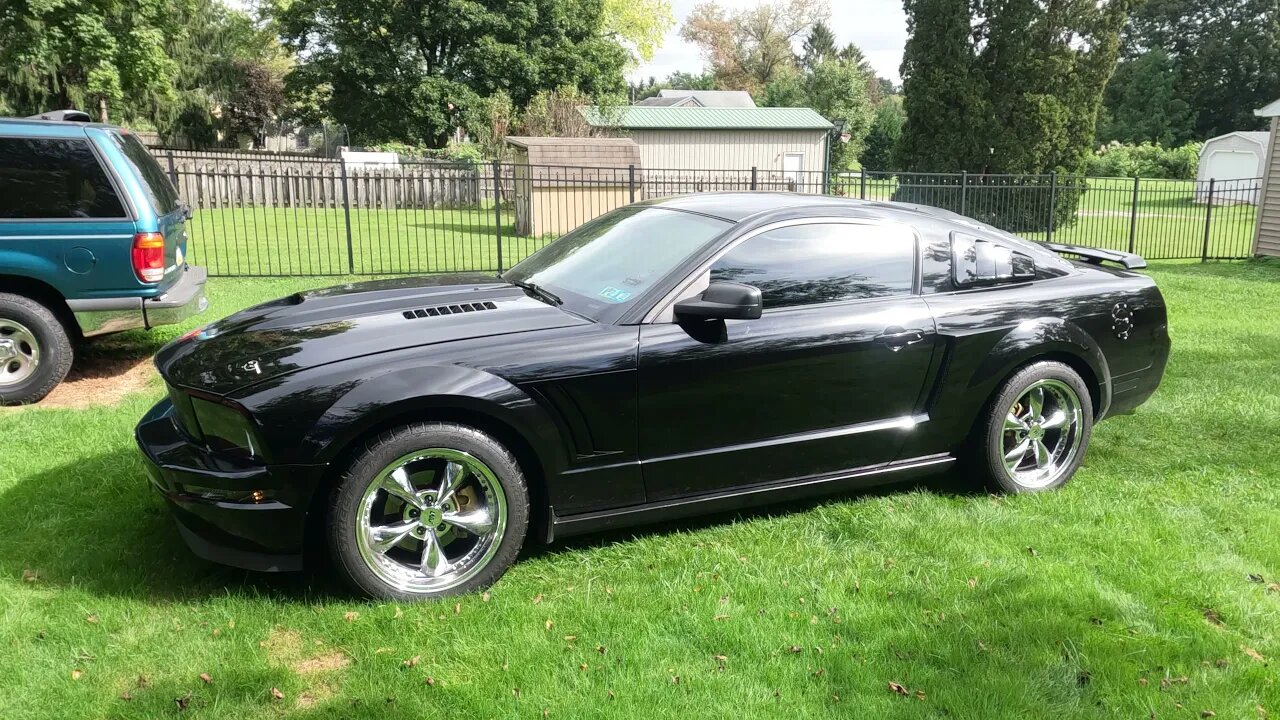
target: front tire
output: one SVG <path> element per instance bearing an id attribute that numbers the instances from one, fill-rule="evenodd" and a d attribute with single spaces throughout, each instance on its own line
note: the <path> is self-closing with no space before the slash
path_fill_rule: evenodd
<path id="1" fill-rule="evenodd" d="M 1010 493 L 1039 492 L 1057 489 L 1070 480 L 1083 461 L 1092 432 L 1093 410 L 1088 387 L 1078 373 L 1062 362 L 1040 361 L 1023 368 L 1007 380 L 988 408 L 980 424 L 974 456 L 977 471 L 991 487 Z"/>
<path id="2" fill-rule="evenodd" d="M 73 349 L 66 330 L 56 316 L 45 306 L 26 297 L 8 293 L 0 293 L 0 405 L 17 405 L 37 402 L 44 397 L 66 377 L 73 361 Z"/>
<path id="3" fill-rule="evenodd" d="M 331 500 L 327 531 L 336 568 L 355 589 L 374 598 L 414 601 L 470 592 L 491 585 L 510 567 L 522 546 L 528 526 L 529 496 L 525 479 L 514 456 L 492 437 L 471 427 L 450 423 L 419 423 L 395 428 L 369 441 L 348 465 Z"/>

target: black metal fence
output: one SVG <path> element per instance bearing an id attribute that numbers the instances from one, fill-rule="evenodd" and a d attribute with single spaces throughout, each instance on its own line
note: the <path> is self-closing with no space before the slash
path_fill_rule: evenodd
<path id="1" fill-rule="evenodd" d="M 156 154 L 196 213 L 189 226 L 189 258 L 219 276 L 367 275 L 504 270 L 567 231 L 611 209 L 640 200 L 671 195 L 723 191 L 779 191 L 925 204 L 947 209 L 1031 238 L 1136 252 L 1152 259 L 1222 259 L 1247 257 L 1251 251 L 1261 180 L 1185 181 L 1044 175 L 786 172 L 760 169 L 714 170 L 541 166 L 514 163 L 458 164 L 427 162 L 372 164 L 301 156 L 160 151 Z"/>

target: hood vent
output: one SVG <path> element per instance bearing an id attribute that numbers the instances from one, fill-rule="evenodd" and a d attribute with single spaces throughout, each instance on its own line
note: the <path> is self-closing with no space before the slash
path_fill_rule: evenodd
<path id="1" fill-rule="evenodd" d="M 496 309 L 496 304 L 489 301 L 476 303 L 465 303 L 407 310 L 402 313 L 406 319 L 414 319 L 474 312 Z"/>

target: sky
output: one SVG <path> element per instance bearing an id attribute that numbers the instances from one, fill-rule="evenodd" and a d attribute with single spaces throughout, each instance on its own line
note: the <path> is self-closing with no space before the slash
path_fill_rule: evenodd
<path id="1" fill-rule="evenodd" d="M 830 0 L 831 16 L 828 23 L 836 37 L 838 47 L 853 41 L 859 46 L 879 76 L 892 80 L 895 84 L 901 82 L 899 70 L 906 38 L 906 22 L 901 0 Z M 645 80 L 651 76 L 661 80 L 674 71 L 700 72 L 704 65 L 698 48 L 680 38 L 678 29 L 700 0 L 672 0 L 673 12 L 677 21 L 651 62 L 645 63 L 627 75 L 632 81 Z M 716 0 L 720 5 L 729 10 L 757 6 L 762 0 Z"/>

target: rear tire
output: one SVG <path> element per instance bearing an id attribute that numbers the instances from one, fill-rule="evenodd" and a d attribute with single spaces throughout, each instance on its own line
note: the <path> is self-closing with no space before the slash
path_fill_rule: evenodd
<path id="1" fill-rule="evenodd" d="M 40 303 L 23 296 L 0 292 L 0 405 L 18 405 L 36 402 L 43 398 L 65 378 L 72 364 L 74 352 L 66 330 L 52 311 Z"/>
<path id="2" fill-rule="evenodd" d="M 494 583 L 512 565 L 524 541 L 529 520 L 529 496 L 525 479 L 513 454 L 492 437 L 466 425 L 433 422 L 407 425 L 386 432 L 367 442 L 347 466 L 331 499 L 326 530 L 337 570 L 353 588 L 373 598 L 415 601 L 471 592 Z"/>
<path id="3" fill-rule="evenodd" d="M 1093 427 L 1093 407 L 1088 387 L 1078 373 L 1062 362 L 1040 361 L 1022 368 L 1006 381 L 981 418 L 975 436 L 971 459 L 978 475 L 991 487 L 1007 493 L 1041 492 L 1057 489 L 1069 481 L 1084 460 Z"/>

